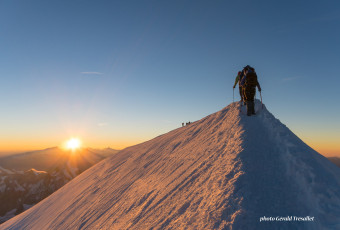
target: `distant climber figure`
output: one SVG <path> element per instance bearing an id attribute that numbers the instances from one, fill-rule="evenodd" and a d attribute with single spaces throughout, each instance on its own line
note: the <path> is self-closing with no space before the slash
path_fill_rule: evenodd
<path id="1" fill-rule="evenodd" d="M 184 127 L 184 121 L 182 124 L 182 127 Z"/>
<path id="2" fill-rule="evenodd" d="M 235 82 L 233 88 L 235 88 L 238 83 L 239 85 L 239 92 L 241 99 L 241 101 L 239 102 L 243 103 L 243 96 L 242 87 L 240 83 L 242 79 L 243 75 L 243 72 L 239 71 L 237 77 L 236 75 Z"/>
<path id="3" fill-rule="evenodd" d="M 240 82 L 242 87 L 244 101 L 246 102 L 247 108 L 247 115 L 250 116 L 255 114 L 254 103 L 254 99 L 256 90 L 256 86 L 261 93 L 261 88 L 257 78 L 257 73 L 256 75 L 255 69 L 247 65 L 244 69 L 244 76 Z"/>

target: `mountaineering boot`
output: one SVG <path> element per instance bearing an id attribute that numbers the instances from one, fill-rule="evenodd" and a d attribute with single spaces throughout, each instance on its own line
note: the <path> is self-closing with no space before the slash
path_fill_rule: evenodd
<path id="1" fill-rule="evenodd" d="M 251 103 L 251 114 L 253 115 L 257 114 L 255 113 L 255 109 L 254 106 L 255 108 L 254 102 L 253 100 Z"/>
<path id="2" fill-rule="evenodd" d="M 247 101 L 246 105 L 247 107 L 247 116 L 251 116 L 251 101 Z"/>

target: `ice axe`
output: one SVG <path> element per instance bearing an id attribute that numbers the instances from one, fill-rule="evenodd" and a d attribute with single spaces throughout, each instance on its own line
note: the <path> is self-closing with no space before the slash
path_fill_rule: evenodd
<path id="1" fill-rule="evenodd" d="M 263 110 L 262 96 L 261 91 L 259 91 L 260 92 L 261 102 L 261 106 Z"/>

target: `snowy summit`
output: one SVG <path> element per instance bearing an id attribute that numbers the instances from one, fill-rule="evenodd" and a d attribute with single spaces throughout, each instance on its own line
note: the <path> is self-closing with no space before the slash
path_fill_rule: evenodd
<path id="1" fill-rule="evenodd" d="M 233 103 L 221 110 L 189 125 L 177 129 L 141 144 L 127 148 L 90 168 L 43 201 L 35 206 L 1 225 L 0 229 L 185 229 L 340 229 L 340 169 L 308 146 L 295 135 L 265 108 L 262 109 L 258 100 L 256 104 L 257 116 L 248 117 L 240 109 L 239 103 Z"/>

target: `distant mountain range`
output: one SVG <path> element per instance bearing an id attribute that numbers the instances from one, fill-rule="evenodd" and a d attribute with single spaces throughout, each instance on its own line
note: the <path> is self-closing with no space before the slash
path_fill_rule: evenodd
<path id="1" fill-rule="evenodd" d="M 54 192 L 81 173 L 103 159 L 118 152 L 119 151 L 110 148 L 102 149 L 96 149 L 86 148 L 78 150 L 74 152 L 69 151 L 65 151 L 56 147 L 35 151 L 0 157 L 0 224 L 31 207 Z"/>

